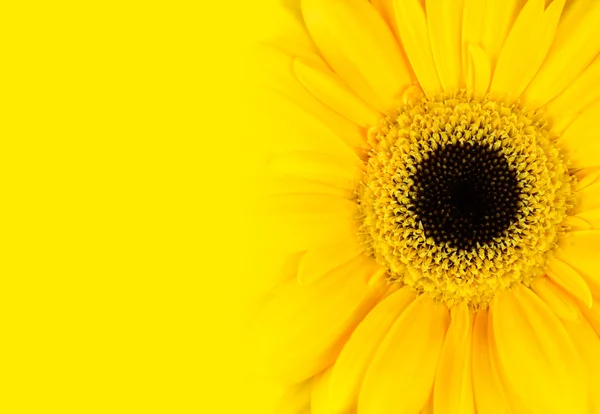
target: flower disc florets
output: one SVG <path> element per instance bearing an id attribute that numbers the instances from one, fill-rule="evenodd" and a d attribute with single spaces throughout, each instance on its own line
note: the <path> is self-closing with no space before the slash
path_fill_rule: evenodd
<path id="1" fill-rule="evenodd" d="M 371 146 L 365 176 L 358 192 L 359 209 L 362 217 L 361 234 L 377 261 L 388 269 L 390 280 L 412 287 L 450 305 L 465 300 L 474 307 L 484 307 L 496 292 L 518 282 L 528 283 L 543 273 L 546 257 L 554 246 L 570 205 L 571 195 L 570 175 L 545 128 L 545 122 L 534 113 L 513 105 L 507 105 L 484 98 L 478 99 L 460 95 L 451 97 L 425 98 L 409 103 L 369 131 L 368 139 Z"/>

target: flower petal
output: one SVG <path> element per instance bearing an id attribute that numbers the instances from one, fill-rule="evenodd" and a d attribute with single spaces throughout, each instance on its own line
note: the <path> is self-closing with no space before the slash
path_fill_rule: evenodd
<path id="1" fill-rule="evenodd" d="M 331 375 L 331 368 L 329 368 L 313 379 L 311 394 L 310 414 L 330 414 L 329 393 L 329 386 Z"/>
<path id="2" fill-rule="evenodd" d="M 432 394 L 429 399 L 425 406 L 423 408 L 420 413 L 423 414 L 434 414 L 434 409 L 433 394 Z"/>
<path id="3" fill-rule="evenodd" d="M 579 213 L 573 217 L 577 218 L 584 221 L 588 226 L 583 230 L 600 230 L 600 209 L 595 209 L 591 210 L 587 210 Z"/>
<path id="4" fill-rule="evenodd" d="M 331 271 L 343 265 L 357 256 L 363 254 L 364 246 L 358 243 L 358 240 L 344 238 L 325 246 L 312 248 L 301 259 L 298 269 L 298 281 L 300 284 L 311 283 L 317 280 Z M 379 269 L 379 265 L 373 260 L 373 270 Z"/>
<path id="5" fill-rule="evenodd" d="M 600 303 L 596 299 L 590 308 L 580 307 L 580 309 L 589 323 L 593 328 L 598 336 L 600 336 Z"/>
<path id="6" fill-rule="evenodd" d="M 523 401 L 530 409 L 549 414 L 580 413 L 587 413 L 586 405 L 589 397 L 582 363 L 572 342 L 559 320 L 533 292 L 519 283 L 510 291 L 502 292 L 492 300 L 491 313 L 496 348 L 501 368 L 506 379 L 506 383 Z"/>
<path id="7" fill-rule="evenodd" d="M 563 321 L 564 326 L 574 343 L 585 368 L 592 398 L 590 412 L 600 412 L 600 384 L 600 339 L 588 321 L 583 318 L 577 321 Z"/>
<path id="8" fill-rule="evenodd" d="M 441 84 L 445 92 L 456 92 L 464 85 L 461 77 L 462 71 L 462 45 L 461 40 L 462 32 L 461 28 L 462 18 L 462 1 L 458 2 L 455 0 L 425 0 L 431 48 Z"/>
<path id="9" fill-rule="evenodd" d="M 546 105 L 546 116 L 552 120 L 551 127 L 551 132 L 557 135 L 561 133 L 582 113 L 593 103 L 600 98 L 600 88 L 597 87 L 597 81 L 600 76 L 600 57 L 596 57 L 593 63 L 588 67 L 568 87 L 555 98 Z"/>
<path id="10" fill-rule="evenodd" d="M 331 410 L 336 413 L 343 413 L 353 408 L 356 404 L 358 394 L 366 372 L 379 346 L 384 339 L 390 328 L 402 313 L 414 300 L 416 295 L 411 288 L 405 287 L 393 293 L 382 301 L 369 313 L 352 334 L 335 363 L 333 370 L 330 388 Z"/>
<path id="11" fill-rule="evenodd" d="M 366 283 L 365 264 L 373 259 L 362 256 L 331 272 L 326 276 L 309 285 L 300 285 L 293 279 L 281 286 L 260 312 L 257 319 L 255 360 L 258 371 L 264 375 L 290 383 L 298 382 L 313 376 L 333 363 L 346 340 L 347 336 L 373 307 L 385 292 L 387 286 L 384 282 L 370 285 Z"/>
<path id="12" fill-rule="evenodd" d="M 493 67 L 495 67 L 502 49 L 509 34 L 512 26 L 518 15 L 523 5 L 524 0 L 511 0 L 497 1 L 487 0 L 484 6 L 484 12 L 479 40 L 479 44 L 489 57 Z"/>
<path id="13" fill-rule="evenodd" d="M 473 330 L 473 383 L 474 399 L 476 407 L 478 413 L 509 414 L 511 411 L 507 405 L 507 399 L 503 391 L 498 375 L 491 360 L 494 356 L 490 352 L 491 349 L 488 330 L 492 328 L 489 325 L 489 312 L 486 310 L 480 310 L 475 315 L 475 320 Z"/>
<path id="14" fill-rule="evenodd" d="M 573 186 L 573 188 L 577 201 L 573 210 L 574 214 L 600 208 L 600 170 L 589 173 L 585 176 Z"/>
<path id="15" fill-rule="evenodd" d="M 561 20 L 557 29 L 554 42 L 543 64 L 523 95 L 523 101 L 531 107 L 540 107 L 556 96 L 576 79 L 597 55 L 600 48 L 600 33 L 597 28 L 600 21 L 600 3 L 586 0 L 573 0 L 565 11 L 565 15 Z"/>
<path id="16" fill-rule="evenodd" d="M 285 215 L 321 215 L 334 214 L 342 217 L 349 218 L 353 217 L 356 213 L 356 204 L 352 201 L 347 199 L 320 194 L 282 194 L 284 195 L 271 196 L 265 201 L 266 205 L 266 213 L 270 214 Z"/>
<path id="17" fill-rule="evenodd" d="M 434 95 L 442 92 L 442 88 L 433 58 L 431 47 L 429 40 L 427 21 L 424 10 L 418 0 L 394 0 L 393 5 L 400 37 L 408 58 L 411 64 L 417 78 L 424 92 L 430 97 Z"/>
<path id="18" fill-rule="evenodd" d="M 290 214 L 279 213 L 269 215 L 268 211 L 265 218 L 260 220 L 265 232 L 273 237 L 260 239 L 268 246 L 275 247 L 284 251 L 303 251 L 332 243 L 342 238 L 355 238 L 358 230 L 357 224 L 350 214 L 345 217 L 338 212 L 304 212 L 300 210 Z"/>
<path id="19" fill-rule="evenodd" d="M 402 93 L 412 82 L 410 71 L 403 59 L 401 49 L 392 33 L 376 10 L 365 0 L 302 0 L 302 9 L 307 28 L 320 51 L 332 68 L 348 86 L 371 106 L 384 113 L 395 107 Z"/>
<path id="20" fill-rule="evenodd" d="M 590 223 L 583 219 L 580 214 L 575 215 L 567 216 L 563 222 L 562 225 L 570 231 L 588 230 L 592 230 L 593 228 Z"/>
<path id="21" fill-rule="evenodd" d="M 585 110 L 581 115 L 577 117 L 563 133 L 558 143 L 568 159 L 573 163 L 572 168 L 580 168 L 591 167 L 600 165 L 600 139 L 598 139 L 597 126 L 597 122 L 600 117 L 600 100 Z M 600 89 L 593 86 L 594 89 Z"/>
<path id="22" fill-rule="evenodd" d="M 393 4 L 394 0 L 371 0 L 371 3 L 388 25 L 392 31 L 396 34 L 397 25 L 395 20 L 394 13 Z"/>
<path id="23" fill-rule="evenodd" d="M 592 293 L 587 283 L 578 272 L 564 262 L 555 258 L 551 258 L 547 263 L 548 275 L 555 283 L 562 287 L 571 294 L 578 299 L 586 306 L 591 307 L 593 300 Z"/>
<path id="24" fill-rule="evenodd" d="M 467 82 L 467 91 L 477 97 L 483 97 L 488 91 L 491 78 L 491 68 L 489 58 L 481 48 L 477 46 L 469 46 L 468 51 Z"/>
<path id="25" fill-rule="evenodd" d="M 574 174 L 577 180 L 572 186 L 573 192 L 578 192 L 598 182 L 600 177 L 600 167 L 590 167 L 582 169 Z M 585 210 L 584 208 L 579 210 Z"/>
<path id="26" fill-rule="evenodd" d="M 532 289 L 546 304 L 557 316 L 564 320 L 575 320 L 579 319 L 581 315 L 577 306 L 564 290 L 554 283 L 547 277 L 542 277 L 532 282 L 531 287 Z"/>
<path id="27" fill-rule="evenodd" d="M 349 189 L 353 190 L 360 180 L 362 171 L 362 162 L 358 157 L 354 158 L 338 156 L 320 152 L 312 151 L 297 151 L 279 155 L 271 159 L 267 166 L 270 171 L 276 174 L 284 174 L 292 176 L 304 178 L 329 185 L 338 188 Z"/>
<path id="28" fill-rule="evenodd" d="M 381 114 L 369 106 L 344 85 L 337 75 L 326 69 L 320 68 L 306 60 L 295 58 L 293 65 L 294 72 L 297 78 L 306 88 L 310 92 L 322 102 L 347 119 L 361 126 L 366 127 L 376 125 L 381 117 Z"/>
<path id="29" fill-rule="evenodd" d="M 338 154 L 347 152 L 352 153 L 354 147 L 365 148 L 364 130 L 346 119 L 321 102 L 310 93 L 296 80 L 291 69 L 294 57 L 274 47 L 261 47 L 257 53 L 256 59 L 264 63 L 264 67 L 260 69 L 268 80 L 263 82 L 266 96 L 271 96 L 270 100 L 266 99 L 264 119 L 259 118 L 257 124 L 265 132 L 264 136 L 275 137 L 268 143 L 282 152 L 306 148 L 315 149 Z M 309 54 L 306 59 L 322 61 L 319 56 Z M 286 139 L 282 141 L 281 137 L 285 135 Z"/>
<path id="30" fill-rule="evenodd" d="M 472 356 L 471 352 L 472 340 L 473 315 L 467 304 L 463 302 L 452 309 L 452 319 L 445 339 L 437 369 L 433 394 L 434 398 L 434 412 L 438 414 L 451 414 L 457 413 L 466 414 L 475 414 L 472 377 Z"/>
<path id="31" fill-rule="evenodd" d="M 376 354 L 367 374 L 359 397 L 358 412 L 371 414 L 398 413 L 418 413 L 427 403 L 433 386 L 436 368 L 449 322 L 449 311 L 444 305 L 437 304 L 425 295 L 421 295 L 405 310 L 389 332 Z"/>
<path id="32" fill-rule="evenodd" d="M 559 240 L 559 247 L 556 251 L 555 256 L 569 265 L 577 271 L 586 282 L 594 296 L 600 296 L 600 261 L 597 260 L 598 249 L 600 244 L 600 231 L 580 231 L 568 233 Z"/>
<path id="33" fill-rule="evenodd" d="M 490 88 L 491 95 L 497 99 L 505 99 L 511 102 L 517 99 L 525 89 L 532 79 L 544 60 L 553 40 L 557 25 L 564 6 L 565 0 L 555 0 L 544 12 L 545 0 L 529 0 L 522 9 L 505 43 L 499 58 Z"/>
<path id="34" fill-rule="evenodd" d="M 492 371 L 495 372 L 500 383 L 500 391 L 506 398 L 505 402 L 507 406 L 511 406 L 509 412 L 523 414 L 536 414 L 536 412 L 524 404 L 522 397 L 515 393 L 514 389 L 506 385 L 510 383 L 509 382 L 506 377 L 505 373 L 501 369 L 501 365 L 497 350 L 495 336 L 496 334 L 493 327 L 491 312 L 489 312 L 488 323 L 488 339 L 490 346 L 489 350 L 490 354 L 490 362 L 492 366 Z"/>
<path id="35" fill-rule="evenodd" d="M 279 404 L 275 407 L 273 412 L 280 414 L 308 414 L 310 407 L 310 398 L 312 386 L 312 380 L 308 380 L 298 384 L 287 388 L 283 393 L 279 399 Z M 265 393 L 272 393 L 272 387 L 262 391 Z"/>
<path id="36" fill-rule="evenodd" d="M 482 32 L 486 5 L 486 1 L 476 0 L 463 0 L 462 41 L 462 51 L 463 63 L 462 61 L 463 72 L 466 73 L 469 66 L 468 60 L 469 56 L 469 47 L 480 45 L 480 39 Z"/>
<path id="37" fill-rule="evenodd" d="M 328 185 L 323 183 L 308 179 L 281 174 L 269 174 L 269 176 L 263 178 L 258 188 L 265 197 L 288 194 L 319 194 L 345 198 L 351 198 L 352 194 L 352 190 Z"/>

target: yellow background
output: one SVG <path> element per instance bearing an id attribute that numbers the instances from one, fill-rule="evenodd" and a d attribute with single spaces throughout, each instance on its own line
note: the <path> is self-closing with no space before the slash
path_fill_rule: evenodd
<path id="1" fill-rule="evenodd" d="M 211 413 L 261 412 L 261 395 L 241 374 L 244 360 L 241 316 L 253 297 L 253 279 L 259 277 L 250 247 L 260 236 L 248 231 L 256 167 L 261 148 L 259 131 L 247 108 L 257 97 L 244 69 L 250 56 L 247 48 L 271 20 L 262 2 L 232 1 L 220 2 L 5 2 L 0 13 L 2 110 L 0 114 L 2 221 L 0 328 L 0 413 L 110 413 L 114 412 Z"/>

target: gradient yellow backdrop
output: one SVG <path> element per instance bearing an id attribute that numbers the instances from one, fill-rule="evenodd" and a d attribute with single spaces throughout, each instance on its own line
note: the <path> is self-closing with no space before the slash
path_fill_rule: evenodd
<path id="1" fill-rule="evenodd" d="M 249 45 L 263 35 L 272 18 L 262 2 L 232 1 L 222 2 L 14 2 L 3 5 L 0 17 L 2 75 L 0 93 L 3 105 L 0 117 L 2 205 L 1 294 L 0 413 L 222 413 L 263 412 L 268 395 L 240 374 L 244 365 L 243 315 L 255 296 L 254 281 L 262 275 L 256 269 L 253 249 L 262 236 L 250 228 L 256 169 L 263 149 L 259 125 L 247 109 L 260 96 L 248 77 Z"/>

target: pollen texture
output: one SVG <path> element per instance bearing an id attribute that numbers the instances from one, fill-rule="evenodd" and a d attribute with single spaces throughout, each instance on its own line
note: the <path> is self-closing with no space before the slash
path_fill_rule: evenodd
<path id="1" fill-rule="evenodd" d="M 571 178 L 560 153 L 546 129 L 544 120 L 535 113 L 514 105 L 507 105 L 484 98 L 476 99 L 461 94 L 452 97 L 424 98 L 409 103 L 371 129 L 368 138 L 372 149 L 368 155 L 366 172 L 358 191 L 359 210 L 361 214 L 361 236 L 370 254 L 388 270 L 390 282 L 408 285 L 449 305 L 465 300 L 475 308 L 485 307 L 495 293 L 517 282 L 528 283 L 543 273 L 545 263 L 555 244 L 571 204 Z"/>

